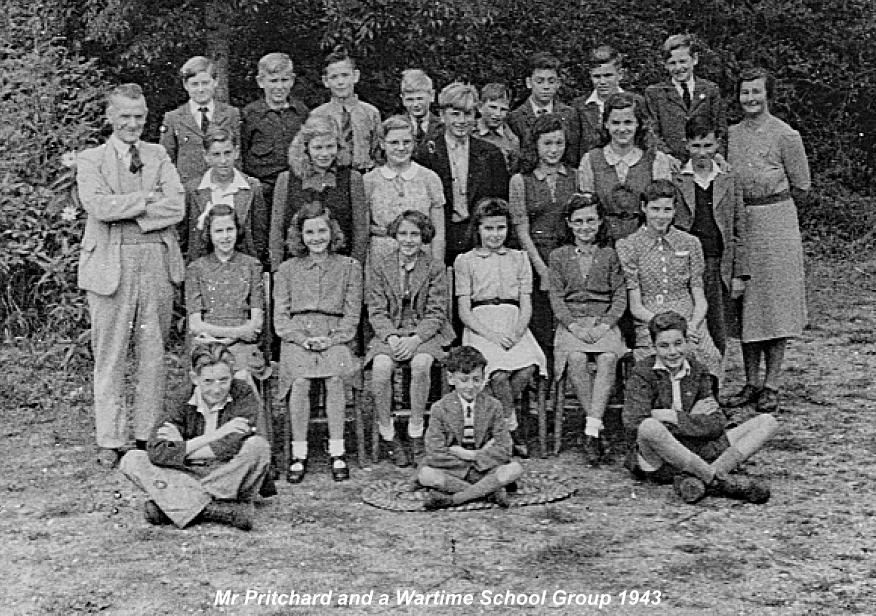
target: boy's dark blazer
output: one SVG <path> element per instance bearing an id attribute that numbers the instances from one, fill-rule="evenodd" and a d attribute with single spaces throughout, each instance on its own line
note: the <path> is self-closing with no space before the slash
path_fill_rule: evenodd
<path id="1" fill-rule="evenodd" d="M 471 215 L 477 202 L 486 197 L 497 197 L 508 200 L 509 178 L 504 157 L 501 151 L 498 147 L 472 136 L 470 140 L 467 191 L 468 210 Z M 431 138 L 416 148 L 413 160 L 435 172 L 441 180 L 445 199 L 445 228 L 450 227 L 453 211 L 453 187 L 452 174 L 445 134 L 433 135 L 430 129 Z M 448 245 L 448 251 L 455 256 L 461 248 Z"/>
<path id="2" fill-rule="evenodd" d="M 654 130 L 660 148 L 683 162 L 688 159 L 685 143 L 685 125 L 688 119 L 697 115 L 709 116 L 720 135 L 727 139 L 727 122 L 726 109 L 717 85 L 710 81 L 695 77 L 694 90 L 691 94 L 691 107 L 688 111 L 671 80 L 648 86 L 644 96 L 648 113 L 652 120 Z M 726 156 L 726 148 L 722 146 L 722 154 Z"/>
<path id="3" fill-rule="evenodd" d="M 579 141 L 579 121 L 577 112 L 573 107 L 566 105 L 558 100 L 553 101 L 553 113 L 563 118 L 566 134 L 566 149 L 562 160 L 573 168 L 577 168 L 580 162 L 581 155 Z M 525 152 L 530 146 L 532 131 L 537 117 L 528 98 L 526 101 L 508 115 L 507 124 L 518 137 L 520 141 L 521 152 Z"/>
<path id="4" fill-rule="evenodd" d="M 205 151 L 203 145 L 204 134 L 199 123 L 192 114 L 188 101 L 181 106 L 165 114 L 160 131 L 160 144 L 164 146 L 178 170 L 181 180 L 184 184 L 196 176 L 199 180 L 208 167 L 204 158 Z M 215 101 L 213 116 L 210 127 L 221 127 L 231 131 L 236 142 L 240 143 L 240 129 L 241 117 L 238 109 L 225 103 Z"/>
<path id="5" fill-rule="evenodd" d="M 735 174 L 724 172 L 716 176 L 712 184 L 713 216 L 722 236 L 723 250 L 721 265 L 721 278 L 726 288 L 730 290 L 732 277 L 749 278 L 749 256 L 745 240 L 746 234 L 746 216 L 741 183 Z M 672 178 L 678 189 L 678 196 L 676 200 L 676 212 L 673 224 L 684 231 L 689 231 L 696 211 L 696 192 L 693 174 L 678 172 Z"/>
<path id="6" fill-rule="evenodd" d="M 239 241 L 239 247 L 241 252 L 257 258 L 266 263 L 267 253 L 268 213 L 263 194 L 262 186 L 259 180 L 250 176 L 245 176 L 251 190 L 239 190 L 234 195 L 234 210 L 243 236 Z M 181 242 L 185 250 L 186 263 L 190 263 L 207 254 L 208 250 L 202 236 L 202 232 L 197 227 L 198 218 L 211 200 L 211 192 L 209 188 L 202 189 L 198 188 L 202 178 L 189 180 L 185 187 L 186 213 L 180 228 Z"/>

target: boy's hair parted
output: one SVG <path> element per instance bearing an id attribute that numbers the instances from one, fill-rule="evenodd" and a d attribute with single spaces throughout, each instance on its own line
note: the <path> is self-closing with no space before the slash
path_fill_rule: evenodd
<path id="1" fill-rule="evenodd" d="M 486 84 L 481 90 L 480 95 L 480 103 L 482 104 L 496 100 L 505 100 L 510 102 L 511 98 L 511 93 L 509 88 L 505 84 L 494 82 Z"/>
<path id="2" fill-rule="evenodd" d="M 465 345 L 451 349 L 444 363 L 446 370 L 450 373 L 470 373 L 479 369 L 486 369 L 487 361 L 483 354 L 477 349 L 471 346 Z"/>
<path id="3" fill-rule="evenodd" d="M 625 56 L 613 47 L 609 45 L 604 44 L 598 46 L 590 51 L 584 64 L 587 70 L 593 70 L 604 64 L 613 64 L 619 70 L 624 68 Z"/>
<path id="4" fill-rule="evenodd" d="M 455 82 L 444 87 L 438 95 L 438 106 L 440 109 L 453 108 L 468 112 L 475 109 L 479 104 L 479 98 L 477 90 L 473 85 Z"/>
<path id="5" fill-rule="evenodd" d="M 402 72 L 400 88 L 402 94 L 425 91 L 423 92 L 434 92 L 433 82 L 426 72 L 420 69 L 407 69 Z"/>
<path id="6" fill-rule="evenodd" d="M 531 55 L 528 60 L 528 75 L 532 75 L 537 70 L 554 70 L 559 74 L 561 63 L 557 57 L 548 52 L 538 52 Z"/>
<path id="7" fill-rule="evenodd" d="M 290 254 L 294 257 L 302 257 L 308 255 L 308 250 L 303 241 L 302 234 L 303 225 L 307 220 L 322 217 L 326 219 L 331 233 L 331 238 L 328 251 L 332 253 L 336 253 L 345 246 L 345 237 L 337 221 L 332 215 L 331 210 L 318 201 L 313 201 L 303 205 L 293 217 L 288 230 L 286 245 Z"/>
<path id="8" fill-rule="evenodd" d="M 183 82 L 184 82 L 200 73 L 204 72 L 209 73 L 212 78 L 216 79 L 216 65 L 213 60 L 204 56 L 195 56 L 186 61 L 182 66 L 179 71 L 180 76 Z"/>
<path id="9" fill-rule="evenodd" d="M 265 55 L 258 62 L 258 76 L 261 77 L 266 75 L 280 73 L 289 71 L 294 76 L 294 66 L 292 61 L 288 54 L 277 52 L 273 52 Z"/>
<path id="10" fill-rule="evenodd" d="M 357 67 L 355 58 L 350 54 L 346 47 L 338 45 L 333 48 L 331 52 L 324 57 L 323 64 L 322 73 L 325 74 L 330 66 L 337 63 L 347 61 L 351 64 L 352 69 L 356 70 Z"/>
<path id="11" fill-rule="evenodd" d="M 235 369 L 234 362 L 234 356 L 224 343 L 216 342 L 210 342 L 208 343 L 195 343 L 192 348 L 190 360 L 191 371 L 195 374 L 199 376 L 204 368 L 219 364 L 225 364 L 230 368 L 232 375 Z"/>
<path id="12" fill-rule="evenodd" d="M 712 133 L 719 140 L 723 137 L 720 133 L 711 117 L 707 115 L 694 115 L 685 122 L 685 138 L 688 140 L 706 137 Z"/>
<path id="13" fill-rule="evenodd" d="M 669 58 L 672 52 L 678 49 L 687 48 L 692 56 L 698 54 L 701 50 L 701 45 L 698 39 L 695 35 L 687 33 L 670 35 L 664 42 L 662 46 L 662 56 L 664 60 Z"/>
<path id="14" fill-rule="evenodd" d="M 206 152 L 215 143 L 220 143 L 229 142 L 236 148 L 238 145 L 236 136 L 232 130 L 219 126 L 210 126 L 204 135 L 203 140 L 203 146 Z"/>
<path id="15" fill-rule="evenodd" d="M 666 331 L 679 330 L 685 337 L 687 336 L 688 324 L 687 319 L 676 312 L 672 311 L 666 311 L 656 315 L 648 322 L 648 329 L 652 343 L 655 342 L 658 335 Z"/>

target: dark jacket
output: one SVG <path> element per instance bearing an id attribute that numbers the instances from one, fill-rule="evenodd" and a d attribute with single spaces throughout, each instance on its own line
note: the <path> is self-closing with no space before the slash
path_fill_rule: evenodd
<path id="1" fill-rule="evenodd" d="M 565 130 L 566 146 L 563 161 L 575 169 L 579 165 L 582 154 L 579 143 L 579 118 L 575 109 L 555 99 L 553 106 L 553 113 L 560 116 L 563 120 Z M 521 151 L 525 153 L 530 146 L 532 138 L 532 131 L 537 117 L 528 98 L 524 103 L 510 113 L 507 119 L 507 124 L 520 140 Z"/>
<path id="2" fill-rule="evenodd" d="M 658 139 L 660 149 L 685 162 L 688 158 L 685 143 L 685 126 L 688 119 L 694 116 L 703 115 L 710 117 L 718 132 L 726 139 L 728 126 L 725 106 L 718 87 L 715 83 L 695 77 L 694 90 L 691 94 L 691 108 L 687 109 L 671 80 L 649 86 L 645 91 L 644 96 L 648 112 L 653 122 L 653 128 Z M 726 155 L 726 147 L 722 147 L 722 154 Z"/>
<path id="3" fill-rule="evenodd" d="M 192 115 L 190 106 L 188 102 L 165 114 L 160 131 L 159 143 L 164 146 L 178 170 L 181 181 L 185 183 L 195 178 L 200 179 L 208 167 L 205 160 L 204 137 L 199 121 Z M 224 128 L 232 132 L 235 140 L 239 142 L 241 117 L 238 108 L 216 101 L 214 107 L 213 118 L 209 126 Z"/>
<path id="4" fill-rule="evenodd" d="M 612 247 L 599 247 L 595 249 L 591 266 L 586 280 L 582 278 L 575 251 L 575 245 L 564 245 L 551 252 L 549 265 L 551 274 L 550 289 L 551 306 L 557 320 L 568 328 L 578 317 L 593 316 L 599 317 L 598 322 L 611 326 L 615 326 L 626 309 L 627 301 L 625 278 L 617 255 Z"/>
<path id="5" fill-rule="evenodd" d="M 185 468 L 186 448 L 185 442 L 204 434 L 205 423 L 203 415 L 197 411 L 197 406 L 189 403 L 192 395 L 192 388 L 185 388 L 180 395 L 167 401 L 163 412 L 156 423 L 147 446 L 147 452 L 152 463 L 158 466 Z M 235 379 L 232 383 L 230 394 L 231 399 L 219 413 L 217 424 L 217 428 L 236 417 L 248 418 L 251 426 L 256 426 L 259 410 L 259 403 L 250 385 L 243 381 Z M 249 438 L 249 434 L 232 434 L 210 444 L 216 460 L 225 463 L 238 453 L 244 439 Z M 157 438 L 157 431 L 165 423 L 170 423 L 176 426 L 184 441 L 170 441 Z"/>
<path id="6" fill-rule="evenodd" d="M 291 142 L 308 116 L 309 110 L 303 103 L 291 97 L 288 108 L 278 112 L 270 109 L 263 98 L 244 107 L 242 114 L 241 139 L 241 149 L 244 171 L 260 179 L 274 179 L 276 175 L 288 168 L 288 149 Z"/>

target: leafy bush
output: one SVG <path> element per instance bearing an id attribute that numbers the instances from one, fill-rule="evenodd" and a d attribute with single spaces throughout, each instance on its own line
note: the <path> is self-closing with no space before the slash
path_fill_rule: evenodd
<path id="1" fill-rule="evenodd" d="M 76 287 L 76 266 L 84 219 L 72 193 L 74 172 L 62 164 L 63 153 L 97 143 L 102 112 L 103 80 L 95 63 L 72 55 L 60 40 L 52 38 L 54 13 L 43 3 L 7 3 L 5 16 L 5 43 L 0 63 L 0 115 L 4 120 L 0 134 L 0 279 L 4 281 L 0 307 L 0 327 L 4 338 L 33 333 L 64 337 L 74 334 L 87 324 L 87 310 L 84 297 Z"/>

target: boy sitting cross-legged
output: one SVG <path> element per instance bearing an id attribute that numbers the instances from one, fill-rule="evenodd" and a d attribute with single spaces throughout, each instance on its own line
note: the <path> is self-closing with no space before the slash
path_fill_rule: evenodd
<path id="1" fill-rule="evenodd" d="M 425 509 L 432 510 L 454 506 L 491 495 L 494 501 L 502 507 L 508 507 L 508 499 L 505 487 L 518 479 L 522 473 L 521 464 L 511 460 L 512 441 L 504 417 L 505 412 L 499 401 L 483 393 L 486 382 L 484 372 L 487 362 L 481 352 L 469 345 L 452 349 L 445 363 L 449 381 L 454 390 L 432 406 L 430 421 L 425 437 L 426 454 L 420 464 L 417 477 L 420 484 L 436 489 L 425 501 Z"/>
<path id="2" fill-rule="evenodd" d="M 713 397 L 711 379 L 706 369 L 688 354 L 686 318 L 672 311 L 653 316 L 648 328 L 657 354 L 637 363 L 626 384 L 623 422 L 633 446 L 624 465 L 637 477 L 661 483 L 673 482 L 677 493 L 685 502 L 693 503 L 710 493 L 757 503 L 766 502 L 770 496 L 769 486 L 765 482 L 730 473 L 761 448 L 778 431 L 778 424 L 771 415 L 761 413 L 735 428 L 727 429 L 727 420 Z"/>

